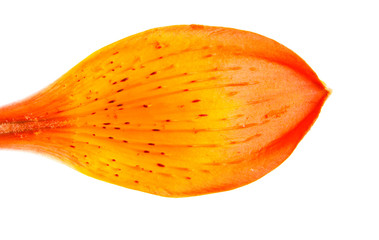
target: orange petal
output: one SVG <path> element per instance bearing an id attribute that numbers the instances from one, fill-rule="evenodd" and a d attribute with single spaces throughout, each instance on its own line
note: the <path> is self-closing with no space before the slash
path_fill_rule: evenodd
<path id="1" fill-rule="evenodd" d="M 309 66 L 293 52 L 276 42 L 265 37 L 249 32 L 233 29 L 192 25 L 188 26 L 173 26 L 154 29 L 123 39 L 99 50 L 88 57 L 47 88 L 26 100 L 0 109 L 0 147 L 32 150 L 52 155 L 77 170 L 92 177 L 125 187 L 163 196 L 178 197 L 198 195 L 228 190 L 253 182 L 278 166 L 288 157 L 316 119 L 329 92 Z"/>

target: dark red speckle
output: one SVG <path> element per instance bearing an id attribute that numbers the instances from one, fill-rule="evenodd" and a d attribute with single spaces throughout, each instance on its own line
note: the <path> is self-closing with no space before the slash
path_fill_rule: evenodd
<path id="1" fill-rule="evenodd" d="M 154 45 L 156 49 L 158 49 L 162 48 L 162 47 L 159 42 L 156 42 Z"/>

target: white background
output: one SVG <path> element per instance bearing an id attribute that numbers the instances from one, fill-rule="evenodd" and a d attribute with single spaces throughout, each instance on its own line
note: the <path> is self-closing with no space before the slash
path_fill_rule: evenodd
<path id="1" fill-rule="evenodd" d="M 245 239 L 379 239 L 379 198 L 378 109 L 379 65 L 378 8 L 374 1 L 194 1 L 78 1 L 0 1 L 0 106 L 22 99 L 47 86 L 92 52 L 119 39 L 154 27 L 178 24 L 200 24 L 231 27 L 255 32 L 274 39 L 298 53 L 333 91 L 314 126 L 287 161 L 271 173 L 254 183 L 232 191 L 191 198 L 173 199 L 155 196 L 119 187 L 90 178 L 44 156 L 23 152 L 0 150 L 0 240 L 24 239 Z"/>

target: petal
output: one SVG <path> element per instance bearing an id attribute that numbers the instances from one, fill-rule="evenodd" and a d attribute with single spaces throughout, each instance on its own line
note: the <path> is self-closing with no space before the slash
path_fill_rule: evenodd
<path id="1" fill-rule="evenodd" d="M 68 165 L 89 176 L 129 188 L 164 196 L 175 197 L 191 196 L 229 190 L 252 182 L 263 176 L 281 164 L 290 154 L 315 121 L 329 92 L 309 66 L 293 52 L 271 39 L 249 32 L 227 28 L 192 25 L 157 28 L 123 39 L 97 51 L 84 60 L 43 91 L 26 100 L 4 108 L 0 112 L 0 129 L 3 133 L 0 138 L 0 146 L 35 150 L 57 157 Z"/>

